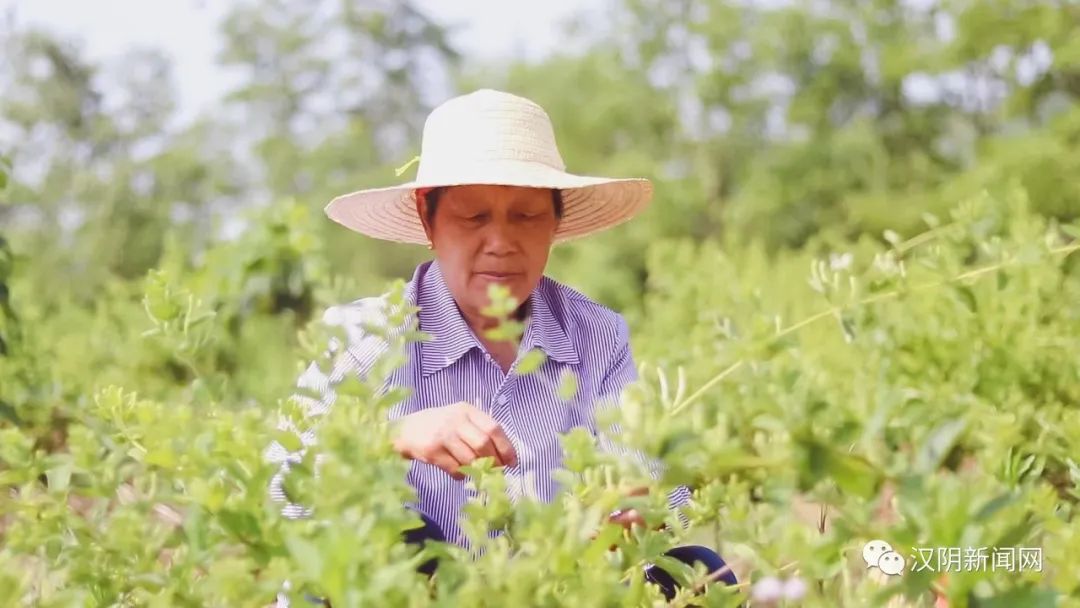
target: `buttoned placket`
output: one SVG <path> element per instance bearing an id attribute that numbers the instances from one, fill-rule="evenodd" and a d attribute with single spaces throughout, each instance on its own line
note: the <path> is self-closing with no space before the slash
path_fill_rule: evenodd
<path id="1" fill-rule="evenodd" d="M 515 425 L 516 421 L 509 410 L 510 396 L 517 373 L 517 366 L 524 354 L 524 343 L 521 343 L 515 359 L 508 371 L 504 373 L 494 358 L 482 345 L 481 349 L 486 365 L 500 378 L 497 388 L 480 408 L 502 424 L 512 442 L 515 435 L 519 435 L 516 428 L 507 429 L 506 427 Z M 526 491 L 525 486 L 526 482 L 525 475 L 527 470 L 522 454 L 525 445 L 514 445 L 518 455 L 518 461 L 515 466 L 506 468 L 505 472 L 508 478 L 510 493 L 509 498 L 514 504 Z"/>
<path id="2" fill-rule="evenodd" d="M 517 366 L 523 355 L 520 347 L 517 355 L 509 370 L 504 373 L 498 364 L 488 351 L 481 346 L 485 362 L 497 373 L 500 379 L 499 383 L 489 401 L 491 406 L 485 408 L 488 414 L 493 414 L 496 404 L 501 409 L 506 407 L 509 402 L 508 392 L 510 391 L 513 379 L 517 376 L 516 371 Z"/>

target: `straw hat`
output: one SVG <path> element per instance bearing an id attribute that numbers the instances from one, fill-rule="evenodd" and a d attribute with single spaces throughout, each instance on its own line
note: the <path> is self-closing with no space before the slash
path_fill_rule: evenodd
<path id="1" fill-rule="evenodd" d="M 652 194 L 652 184 L 645 178 L 624 179 L 576 175 L 567 172 L 556 144 L 550 118 L 538 104 L 523 97 L 490 89 L 482 89 L 446 101 L 432 111 L 425 122 L 416 179 L 396 186 L 363 190 L 335 198 L 324 210 L 331 219 L 352 230 L 374 238 L 407 243 L 426 244 L 427 238 L 415 208 L 417 189 L 470 184 L 491 184 L 560 189 L 563 193 L 564 213 L 555 236 L 556 243 L 600 231 L 628 220 L 648 205 Z"/>

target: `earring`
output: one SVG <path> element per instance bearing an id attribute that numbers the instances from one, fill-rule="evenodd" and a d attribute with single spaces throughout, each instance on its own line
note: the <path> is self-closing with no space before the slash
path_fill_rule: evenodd
<path id="1" fill-rule="evenodd" d="M 428 251 L 429 250 L 433 250 L 434 249 L 433 244 L 429 242 L 427 246 Z"/>

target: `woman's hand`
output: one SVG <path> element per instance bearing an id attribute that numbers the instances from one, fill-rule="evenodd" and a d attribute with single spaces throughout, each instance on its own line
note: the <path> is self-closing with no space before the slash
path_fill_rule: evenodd
<path id="1" fill-rule="evenodd" d="M 609 517 L 609 521 L 613 523 L 621 524 L 624 528 L 629 529 L 634 525 L 645 526 L 645 520 L 636 509 L 630 509 L 625 511 L 619 510 L 612 513 Z M 626 495 L 630 497 L 646 495 L 648 492 L 648 486 L 639 486 L 630 489 Z"/>
<path id="2" fill-rule="evenodd" d="M 608 517 L 608 522 L 620 525 L 628 531 L 634 526 L 640 526 L 644 527 L 646 523 L 642 515 L 636 509 L 620 510 L 613 511 Z M 648 488 L 644 486 L 633 488 L 627 492 L 627 496 L 640 496 L 648 493 Z M 666 524 L 662 524 L 655 529 L 661 530 L 666 528 Z M 608 550 L 614 550 L 618 547 L 612 544 Z M 597 533 L 592 533 L 592 538 L 596 539 Z"/>
<path id="3" fill-rule="evenodd" d="M 494 419 L 471 404 L 460 402 L 441 407 L 427 409 L 404 417 L 396 421 L 398 431 L 394 443 L 394 449 L 404 457 L 434 465 L 458 480 L 466 478 L 458 469 L 482 457 L 491 456 L 497 466 L 515 466 L 518 460 L 511 442 Z"/>
<path id="4" fill-rule="evenodd" d="M 609 522 L 621 525 L 628 530 L 634 525 L 645 526 L 645 520 L 636 509 L 630 509 L 625 511 L 618 510 L 609 515 Z"/>

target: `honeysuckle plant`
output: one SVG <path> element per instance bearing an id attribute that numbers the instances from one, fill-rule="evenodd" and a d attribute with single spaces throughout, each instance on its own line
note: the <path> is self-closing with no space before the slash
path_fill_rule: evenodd
<path id="1" fill-rule="evenodd" d="M 14 413 L 0 424 L 0 604 L 16 606 L 267 606 L 282 589 L 300 607 L 305 592 L 328 598 L 334 606 L 594 606 L 879 605 L 1022 606 L 1080 605 L 1080 577 L 1072 560 L 1080 551 L 1080 414 L 1080 227 L 1053 225 L 1028 212 L 1022 190 L 967 201 L 947 221 L 929 217 L 925 234 L 818 244 L 776 260 L 753 249 L 680 242 L 657 243 L 650 251 L 649 290 L 643 310 L 631 315 L 640 379 L 600 421 L 620 423 L 620 442 L 664 463 L 658 481 L 630 461 L 602 453 L 584 428 L 564 435 L 563 495 L 552 504 L 507 499 L 506 478 L 485 459 L 467 468 L 473 496 L 464 511 L 473 549 L 431 544 L 421 552 L 401 542 L 401 533 L 421 522 L 402 506 L 413 493 L 404 478 L 409 464 L 393 452 L 387 413 L 405 394 L 381 385 L 410 341 L 421 340 L 399 282 L 386 299 L 393 323 L 407 330 L 384 335 L 392 346 L 369 378 L 349 378 L 338 385 L 334 408 L 309 426 L 318 442 L 288 478 L 288 495 L 311 509 L 310 517 L 286 520 L 266 492 L 275 468 L 262 459 L 270 440 L 291 441 L 275 427 L 278 413 L 302 420 L 301 406 L 286 390 L 269 400 L 253 377 L 286 388 L 311 361 L 328 370 L 340 329 L 313 322 L 302 327 L 291 366 L 277 364 L 273 341 L 249 342 L 247 324 L 276 337 L 284 330 L 267 309 L 235 305 L 249 290 L 227 282 L 251 276 L 173 265 L 147 276 L 137 294 L 119 287 L 104 296 L 97 316 L 59 317 L 66 344 L 29 302 L 21 315 L 19 351 L 0 358 L 0 398 Z M 863 564 L 862 547 L 880 538 L 906 558 L 927 547 L 1038 547 L 1041 570 L 913 571 L 882 578 Z M 729 589 L 663 555 L 673 544 L 709 544 L 730 561 L 741 583 Z M 670 603 L 643 578 L 649 563 L 668 569 L 686 588 Z M 680 483 L 694 490 L 686 529 L 666 506 L 665 492 Z M 613 508 L 636 508 L 650 525 L 626 531 L 605 521 Z M 343 284 L 327 284 L 300 291 L 330 304 Z M 429 580 L 414 568 L 434 555 L 441 559 L 437 575 Z M 287 258 L 311 245 L 303 235 L 291 235 Z M 78 366 L 61 346 L 77 345 L 91 365 Z M 518 361 L 518 372 L 530 373 L 539 354 Z M 497 299 L 494 312 L 505 316 L 514 303 Z M 242 362 L 253 342 L 269 349 Z M 644 485 L 652 491 L 628 498 L 626 489 Z M 109 327 L 106 340 L 82 336 Z M 572 395 L 573 378 L 554 390 Z"/>

